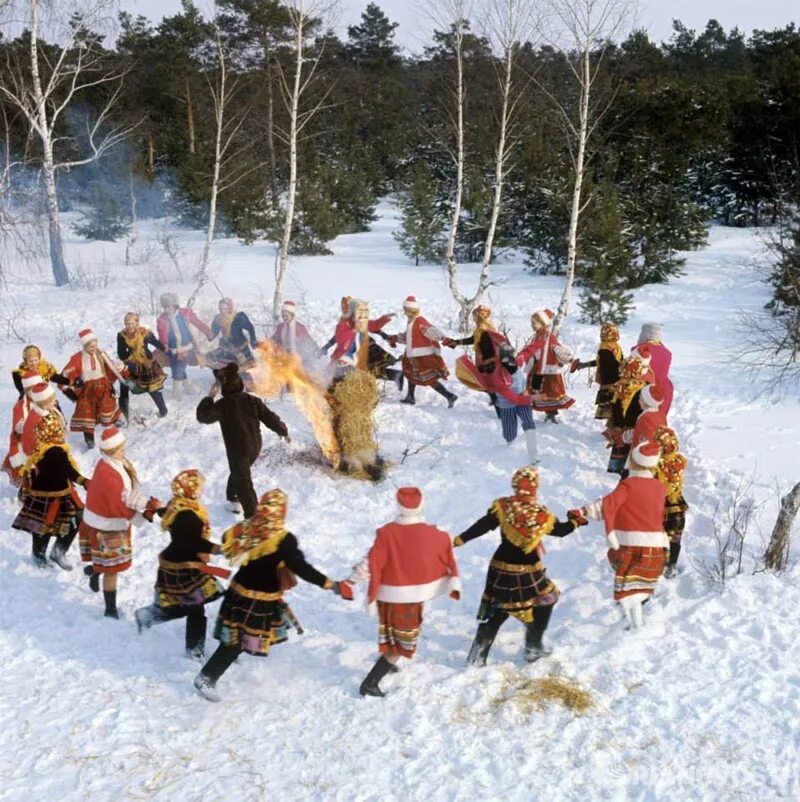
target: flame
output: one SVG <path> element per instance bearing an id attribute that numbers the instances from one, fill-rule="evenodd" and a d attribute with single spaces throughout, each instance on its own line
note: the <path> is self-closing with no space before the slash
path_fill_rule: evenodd
<path id="1" fill-rule="evenodd" d="M 293 398 L 312 427 L 316 439 L 325 457 L 336 470 L 339 466 L 341 455 L 340 446 L 335 434 L 333 424 L 333 412 L 327 400 L 325 387 L 309 375 L 296 355 L 286 352 L 270 340 L 261 342 L 257 349 L 261 358 L 256 367 L 248 371 L 254 380 L 257 394 L 269 398 L 277 398 L 284 386 L 290 385 Z"/>

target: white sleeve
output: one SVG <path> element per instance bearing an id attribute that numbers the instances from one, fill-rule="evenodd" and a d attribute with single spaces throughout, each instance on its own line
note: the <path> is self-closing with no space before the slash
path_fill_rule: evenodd
<path id="1" fill-rule="evenodd" d="M 602 520 L 603 516 L 602 511 L 602 498 L 599 498 L 594 501 L 587 503 L 584 508 L 586 517 L 592 520 Z"/>
<path id="2" fill-rule="evenodd" d="M 361 561 L 352 567 L 352 570 L 350 575 L 346 581 L 354 584 L 359 582 L 368 581 L 370 578 L 368 555 L 365 555 Z"/>

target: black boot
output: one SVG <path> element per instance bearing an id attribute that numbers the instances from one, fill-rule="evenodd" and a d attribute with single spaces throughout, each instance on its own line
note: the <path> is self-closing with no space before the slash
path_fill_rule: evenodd
<path id="1" fill-rule="evenodd" d="M 448 408 L 452 408 L 454 405 L 458 397 L 449 391 L 447 389 L 439 380 L 432 387 L 436 392 L 446 398 L 448 403 Z"/>
<path id="2" fill-rule="evenodd" d="M 130 419 L 129 409 L 130 407 L 130 392 L 127 386 L 123 386 L 121 389 L 118 401 L 118 405 L 120 410 L 124 416 L 126 423 L 129 423 Z"/>
<path id="3" fill-rule="evenodd" d="M 104 617 L 107 617 L 115 619 L 119 619 L 119 614 L 116 605 L 116 590 L 110 591 L 105 591 L 104 589 L 103 594 L 105 602 L 105 608 Z"/>
<path id="4" fill-rule="evenodd" d="M 187 616 L 186 623 L 185 642 L 186 656 L 197 659 L 203 659 L 205 652 L 205 645 L 207 625 L 207 620 L 202 605 L 192 609 Z"/>
<path id="5" fill-rule="evenodd" d="M 525 658 L 527 662 L 534 662 L 539 659 L 552 653 L 552 650 L 545 646 L 542 639 L 549 622 L 553 605 L 548 605 L 534 608 L 534 621 L 526 626 L 525 645 Z"/>
<path id="6" fill-rule="evenodd" d="M 157 391 L 150 394 L 158 410 L 159 417 L 165 417 L 168 413 L 167 406 L 165 400 L 161 391 Z"/>
<path id="7" fill-rule="evenodd" d="M 416 385 L 409 381 L 408 383 L 406 396 L 402 400 L 401 398 L 401 403 L 412 405 L 416 404 L 415 403 L 415 391 Z"/>
<path id="8" fill-rule="evenodd" d="M 545 422 L 555 423 L 558 424 L 559 422 L 557 417 L 558 415 L 558 411 L 550 411 L 546 413 Z"/>
<path id="9" fill-rule="evenodd" d="M 680 542 L 670 542 L 669 557 L 664 570 L 664 578 L 674 578 L 677 573 L 677 563 L 681 548 Z"/>
<path id="10" fill-rule="evenodd" d="M 32 535 L 32 556 L 34 563 L 37 567 L 44 568 L 48 567 L 48 562 L 46 552 L 49 540 L 49 536 L 37 535 Z"/>
<path id="11" fill-rule="evenodd" d="M 382 654 L 381 656 L 361 683 L 359 691 L 361 696 L 385 697 L 385 693 L 379 688 L 379 683 L 390 670 L 392 665 Z"/>
<path id="12" fill-rule="evenodd" d="M 93 593 L 99 592 L 100 586 L 100 575 L 94 571 L 93 565 L 89 565 L 84 568 L 84 575 L 89 578 L 89 586 Z"/>
<path id="13" fill-rule="evenodd" d="M 84 432 L 84 438 L 87 450 L 92 450 L 95 446 L 95 440 L 93 432 Z"/>
<path id="14" fill-rule="evenodd" d="M 497 612 L 488 620 L 479 624 L 474 640 L 467 657 L 466 661 L 466 665 L 485 666 L 489 652 L 499 630 L 507 617 L 508 614 Z"/>

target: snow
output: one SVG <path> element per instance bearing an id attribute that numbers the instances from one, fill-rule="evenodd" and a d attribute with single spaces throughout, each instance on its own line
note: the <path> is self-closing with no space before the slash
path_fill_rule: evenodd
<path id="1" fill-rule="evenodd" d="M 8 485 L 0 489 L 0 775 L 2 800 L 168 799 L 409 800 L 491 799 L 524 800 L 797 799 L 800 795 L 800 641 L 798 567 L 782 575 L 751 572 L 763 547 L 759 530 L 750 534 L 744 553 L 745 572 L 720 588 L 709 585 L 702 565 L 714 559 L 712 515 L 744 477 L 757 504 L 756 525 L 768 536 L 779 495 L 798 480 L 800 420 L 795 399 L 768 405 L 757 398 L 730 356 L 742 336 L 741 313 L 760 309 L 769 295 L 754 266 L 765 258 L 757 232 L 713 227 L 707 248 L 689 255 L 684 278 L 640 290 L 622 341 L 630 347 L 643 321 L 661 320 L 672 352 L 676 399 L 672 418 L 690 462 L 686 495 L 691 506 L 678 579 L 662 582 L 646 612 L 647 636 L 634 638 L 621 630 L 601 530 L 595 525 L 548 544 L 547 571 L 563 591 L 547 634 L 555 654 L 530 667 L 521 660 L 523 628 L 512 620 L 502 629 L 485 669 L 464 668 L 486 570 L 497 536 L 489 534 L 457 551 L 465 586 L 461 603 L 442 598 L 428 605 L 419 654 L 385 682 L 386 699 L 359 699 L 357 686 L 376 658 L 376 624 L 359 601 L 350 604 L 301 582 L 289 598 L 306 632 L 275 648 L 266 661 L 243 656 L 218 683 L 223 703 L 210 705 L 190 685 L 200 665 L 183 657 L 183 623 L 166 624 L 138 636 L 132 611 L 150 602 L 158 552 L 167 540 L 155 525 L 134 531 L 134 567 L 120 577 L 121 622 L 103 620 L 101 598 L 90 593 L 80 572 L 40 572 L 30 564 L 28 537 L 9 528 L 18 506 Z M 319 464 L 309 428 L 289 398 L 272 403 L 294 435 L 289 447 L 265 431 L 265 448 L 253 474 L 259 492 L 278 484 L 290 495 L 289 523 L 310 561 L 337 579 L 367 550 L 376 527 L 393 516 L 395 487 L 415 483 L 426 491 L 426 518 L 456 534 L 483 513 L 493 498 L 507 493 L 512 470 L 525 462 L 524 439 L 507 448 L 486 400 L 451 381 L 460 398 L 451 411 L 436 394 L 421 387 L 416 408 L 403 406 L 389 383 L 376 417 L 382 454 L 395 464 L 387 480 L 376 486 L 332 475 Z M 397 213 L 385 203 L 372 232 L 336 239 L 333 256 L 294 259 L 287 288 L 321 343 L 333 332 L 341 294 L 367 297 L 375 314 L 400 310 L 402 298 L 414 293 L 441 328 L 452 328 L 457 318 L 441 268 L 408 265 L 391 237 Z M 60 367 L 77 346 L 69 336 L 90 324 L 110 352 L 125 311 L 139 306 L 148 325 L 149 267 L 123 267 L 124 245 L 68 241 L 68 260 L 109 279 L 105 287 L 55 290 L 44 273 L 19 264 L 2 291 L 9 308 L 22 310 L 16 327 Z M 220 432 L 193 419 L 197 395 L 170 404 L 170 416 L 159 421 L 147 396 L 132 398 L 133 411 L 145 419 L 129 429 L 129 453 L 147 490 L 166 499 L 171 477 L 182 468 L 197 466 L 208 478 L 206 499 L 217 538 L 233 518 L 223 509 L 226 466 Z M 571 380 L 577 403 L 558 426 L 539 425 L 543 500 L 557 515 L 613 487 L 584 372 Z M 223 239 L 214 244 L 214 280 L 257 319 L 267 320 L 275 249 Z M 497 266 L 490 304 L 522 345 L 532 309 L 557 303 L 561 279 L 529 276 L 516 261 Z M 555 703 L 538 711 L 502 697 L 527 679 L 552 674 L 578 684 L 592 695 L 594 707 L 582 717 Z M 561 335 L 585 359 L 593 352 L 598 331 L 569 319 Z M 0 432 L 8 431 L 14 392 L 9 381 L 0 388 Z M 0 345 L 0 371 L 4 377 L 19 360 L 20 342 Z M 188 258 L 202 249 L 201 232 L 178 232 Z M 213 285 L 200 297 L 199 310 L 208 319 L 219 298 Z M 88 472 L 95 458 L 72 436 L 76 457 Z M 192 285 L 172 282 L 154 288 L 188 295 Z M 189 376 L 205 389 L 210 378 L 196 368 Z M 478 266 L 463 269 L 461 285 L 477 278 Z M 156 226 L 142 232 L 142 243 L 156 238 Z"/>

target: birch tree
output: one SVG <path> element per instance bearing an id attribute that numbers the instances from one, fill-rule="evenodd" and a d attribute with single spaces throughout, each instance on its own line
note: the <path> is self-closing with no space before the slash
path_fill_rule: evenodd
<path id="1" fill-rule="evenodd" d="M 569 141 L 573 168 L 573 184 L 568 233 L 566 280 L 555 318 L 554 329 L 556 334 L 568 313 L 574 283 L 577 258 L 577 247 L 580 219 L 588 204 L 583 192 L 585 173 L 589 156 L 589 145 L 602 118 L 609 109 L 611 101 L 608 96 L 601 97 L 594 91 L 608 46 L 631 23 L 636 6 L 635 0 L 550 0 L 553 25 L 548 33 L 551 41 L 566 47 L 565 59 L 578 91 L 577 109 L 569 109 L 542 84 L 537 82 L 554 104 L 563 120 Z"/>
<path id="2" fill-rule="evenodd" d="M 26 53 L 20 60 L 7 60 L 0 72 L 0 94 L 23 114 L 32 136 L 38 139 L 47 213 L 49 254 L 55 285 L 61 286 L 70 282 L 63 247 L 57 184 L 58 173 L 94 162 L 130 134 L 135 125 L 112 123 L 112 114 L 120 96 L 125 72 L 108 67 L 99 37 L 88 35 L 84 25 L 109 4 L 100 0 L 93 5 L 82 8 L 80 17 L 76 20 L 60 0 L 15 0 L 8 3 L 6 10 L 13 15 L 13 20 L 25 26 Z M 79 143 L 67 134 L 62 122 L 66 114 L 76 114 L 85 96 L 106 88 L 103 99 L 92 115 L 85 118 L 85 130 Z M 45 53 L 41 44 L 45 26 L 49 28 L 49 39 L 59 44 L 48 45 Z M 71 153 L 82 152 L 67 158 L 59 158 L 69 144 Z"/>
<path id="3" fill-rule="evenodd" d="M 276 129 L 276 134 L 283 139 L 288 147 L 289 165 L 288 183 L 283 209 L 283 221 L 281 237 L 275 261 L 274 277 L 273 316 L 276 321 L 280 319 L 280 311 L 283 300 L 283 289 L 288 268 L 289 252 L 293 228 L 298 182 L 298 147 L 303 131 L 327 100 L 328 92 L 309 107 L 304 108 L 304 100 L 315 80 L 324 48 L 323 44 L 310 56 L 314 34 L 321 20 L 330 20 L 338 7 L 338 0 L 288 0 L 285 4 L 289 21 L 291 55 L 290 66 L 278 65 L 281 93 L 289 115 L 288 130 Z"/>
<path id="4" fill-rule="evenodd" d="M 448 236 L 447 259 L 448 284 L 453 297 L 459 305 L 459 316 L 462 329 L 466 330 L 469 326 L 472 309 L 482 300 L 490 284 L 490 272 L 498 220 L 502 209 L 504 185 L 513 166 L 511 161 L 514 144 L 519 134 L 516 113 L 523 89 L 515 78 L 516 58 L 520 44 L 526 41 L 533 28 L 533 0 L 492 0 L 486 19 L 487 34 L 495 52 L 499 101 L 497 142 L 495 148 L 495 167 L 491 207 L 477 287 L 471 296 L 464 294 L 459 287 L 455 254 L 455 242 L 463 191 L 464 149 L 464 128 L 463 21 L 463 4 L 456 16 L 457 79 L 456 92 L 457 111 L 456 120 L 456 169 L 457 173 L 456 202 Z"/>

